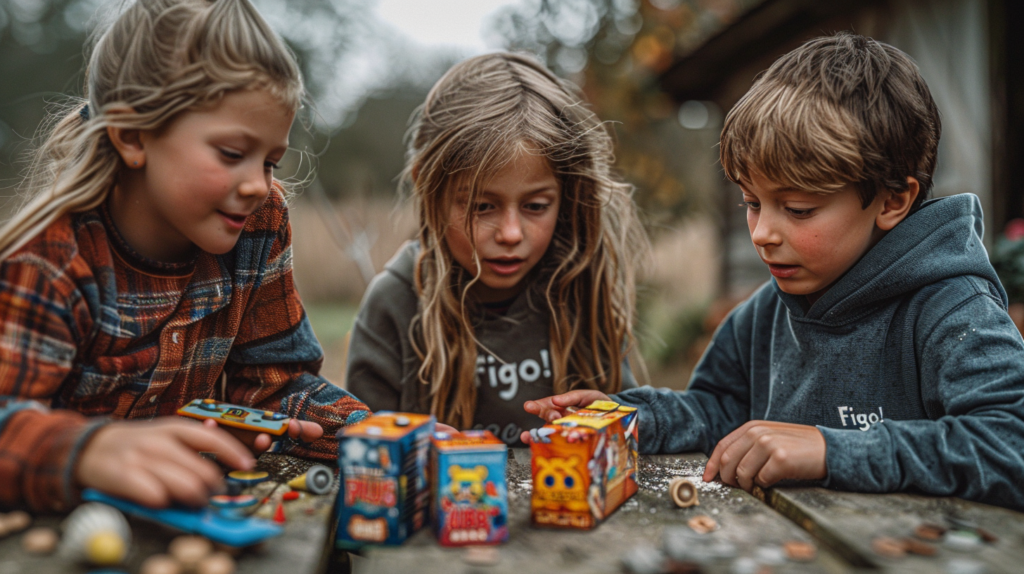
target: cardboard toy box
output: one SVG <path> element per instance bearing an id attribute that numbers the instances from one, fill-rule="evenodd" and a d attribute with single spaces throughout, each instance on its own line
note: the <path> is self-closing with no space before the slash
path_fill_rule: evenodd
<path id="1" fill-rule="evenodd" d="M 508 512 L 508 500 L 505 472 L 508 447 L 488 430 L 468 430 L 457 433 L 435 432 L 432 441 L 431 479 L 432 499 L 431 515 L 435 533 L 440 544 L 446 546 L 498 544 L 508 540 L 507 516 Z"/>
<path id="2" fill-rule="evenodd" d="M 342 549 L 355 549 L 367 544 L 400 544 L 425 524 L 430 494 L 427 479 L 430 437 L 434 429 L 434 417 L 427 415 L 382 411 L 358 423 L 339 430 L 339 463 L 341 484 L 336 504 L 337 530 L 335 546 Z"/>
<path id="3" fill-rule="evenodd" d="M 636 409 L 608 401 L 596 401 L 586 407 L 546 425 L 536 433 L 531 443 L 533 488 L 531 504 L 531 523 L 537 526 L 582 529 L 593 528 L 638 490 L 636 479 L 638 434 Z"/>

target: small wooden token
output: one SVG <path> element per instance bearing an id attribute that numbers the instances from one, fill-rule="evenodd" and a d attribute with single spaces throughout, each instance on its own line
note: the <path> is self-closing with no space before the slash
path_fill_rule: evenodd
<path id="1" fill-rule="evenodd" d="M 196 567 L 196 574 L 233 574 L 236 569 L 236 564 L 233 558 L 226 553 L 218 552 L 206 557 L 201 560 Z"/>
<path id="2" fill-rule="evenodd" d="M 499 560 L 499 552 L 497 548 L 492 546 L 468 546 L 463 554 L 462 558 L 465 563 L 476 566 L 489 566 L 497 564 Z"/>
<path id="3" fill-rule="evenodd" d="M 987 543 L 995 543 L 1000 539 L 995 534 L 983 528 L 979 527 L 975 529 L 976 533 L 980 536 L 983 541 Z"/>
<path id="4" fill-rule="evenodd" d="M 784 542 L 783 548 L 788 559 L 793 561 L 804 562 L 814 561 L 816 555 L 816 547 L 812 544 L 807 542 L 795 540 Z"/>
<path id="5" fill-rule="evenodd" d="M 901 540 L 903 544 L 906 552 L 913 554 L 925 556 L 934 556 L 937 552 L 937 548 L 932 544 L 908 537 Z"/>
<path id="6" fill-rule="evenodd" d="M 923 540 L 934 541 L 941 539 L 948 529 L 946 527 L 932 523 L 922 523 L 915 528 L 914 535 Z"/>
<path id="7" fill-rule="evenodd" d="M 718 526 L 717 522 L 709 516 L 705 515 L 699 515 L 690 519 L 687 524 L 694 531 L 701 534 L 705 534 L 717 530 Z"/>
<path id="8" fill-rule="evenodd" d="M 877 537 L 872 540 L 872 549 L 879 555 L 890 558 L 901 558 L 905 556 L 906 552 L 906 548 L 902 541 L 889 537 Z"/>
<path id="9" fill-rule="evenodd" d="M 32 518 L 27 512 L 21 511 L 12 511 L 2 518 L 3 526 L 9 535 L 20 532 L 31 526 Z"/>
<path id="10" fill-rule="evenodd" d="M 172 540 L 169 546 L 169 554 L 175 558 L 188 570 L 193 568 L 204 558 L 211 554 L 213 550 L 212 543 L 204 537 L 187 535 L 185 536 L 179 536 Z"/>
<path id="11" fill-rule="evenodd" d="M 51 554 L 56 548 L 59 541 L 59 537 L 56 531 L 50 528 L 40 527 L 29 529 L 22 537 L 22 546 L 25 551 L 31 554 Z"/>
<path id="12" fill-rule="evenodd" d="M 180 562 L 171 556 L 163 554 L 149 556 L 142 564 L 140 568 L 140 574 L 181 574 L 182 570 L 182 566 Z"/>
<path id="13" fill-rule="evenodd" d="M 228 479 L 235 481 L 244 485 L 253 485 L 261 483 L 269 479 L 269 473 L 262 471 L 233 471 L 227 474 Z"/>
<path id="14" fill-rule="evenodd" d="M 673 501 L 678 507 L 683 508 L 699 505 L 696 487 L 688 480 L 684 478 L 674 478 L 669 484 L 669 491 Z"/>

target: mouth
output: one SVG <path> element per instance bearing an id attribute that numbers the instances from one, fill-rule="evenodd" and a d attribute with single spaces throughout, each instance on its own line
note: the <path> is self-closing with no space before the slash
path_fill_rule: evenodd
<path id="1" fill-rule="evenodd" d="M 772 275 L 778 278 L 787 278 L 791 277 L 799 270 L 799 266 L 795 265 L 787 265 L 768 263 L 769 269 Z"/>
<path id="2" fill-rule="evenodd" d="M 239 214 L 223 212 L 218 210 L 217 212 L 221 217 L 230 227 L 239 229 L 243 228 L 248 217 L 248 214 Z"/>
<path id="3" fill-rule="evenodd" d="M 513 275 L 519 271 L 525 262 L 524 258 L 492 258 L 483 260 L 486 265 L 495 273 L 499 275 Z"/>

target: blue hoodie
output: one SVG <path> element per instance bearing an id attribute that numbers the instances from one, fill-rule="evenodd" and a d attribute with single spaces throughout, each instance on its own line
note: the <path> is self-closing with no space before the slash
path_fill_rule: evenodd
<path id="1" fill-rule="evenodd" d="M 699 450 L 710 454 L 720 439 L 749 420 L 768 420 L 818 426 L 827 443 L 827 475 L 822 486 L 861 492 L 914 491 L 943 496 L 955 496 L 1024 510 L 1024 341 L 1006 313 L 1007 298 L 982 245 L 982 210 L 975 195 L 960 195 L 929 201 L 893 229 L 811 306 L 805 297 L 785 294 L 773 280 L 736 308 L 722 324 L 696 368 L 687 392 L 642 387 L 621 392 L 616 400 L 640 408 L 640 447 L 643 452 L 679 452 Z"/>

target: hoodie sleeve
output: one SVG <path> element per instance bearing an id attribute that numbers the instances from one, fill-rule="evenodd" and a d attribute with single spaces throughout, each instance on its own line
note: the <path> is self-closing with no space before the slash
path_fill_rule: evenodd
<path id="1" fill-rule="evenodd" d="M 738 328 L 737 324 L 749 319 L 743 305 L 732 313 L 720 326 L 694 371 L 688 390 L 682 392 L 645 386 L 624 391 L 612 397 L 617 402 L 637 407 L 639 412 L 639 450 L 643 453 L 673 453 L 699 450 L 709 454 L 720 439 L 749 419 L 749 379 L 745 365 L 749 365 L 749 345 L 743 345 L 737 337 L 739 333 L 751 331 Z"/>
<path id="2" fill-rule="evenodd" d="M 402 330 L 408 330 L 412 319 L 406 308 L 411 303 L 415 307 L 415 294 L 411 292 L 411 286 L 388 270 L 375 277 L 368 288 L 351 332 L 346 373 L 346 386 L 355 395 L 365 402 L 372 411 L 401 410 L 401 388 L 403 375 Z"/>
<path id="3" fill-rule="evenodd" d="M 929 298 L 922 307 L 926 310 L 914 329 L 922 397 L 934 420 L 888 421 L 874 426 L 867 432 L 819 427 L 826 440 L 828 473 L 825 486 L 863 492 L 918 491 L 939 496 L 952 496 L 1024 510 L 1024 488 L 1019 478 L 1024 475 L 1024 342 L 1007 314 L 1002 301 L 989 282 L 977 278 L 960 277 L 957 297 L 950 296 L 953 285 Z M 972 293 L 965 297 L 962 290 L 965 281 Z"/>

